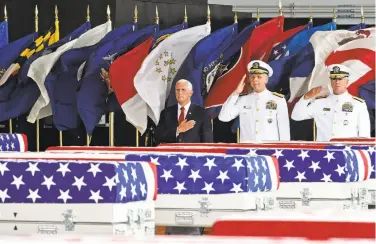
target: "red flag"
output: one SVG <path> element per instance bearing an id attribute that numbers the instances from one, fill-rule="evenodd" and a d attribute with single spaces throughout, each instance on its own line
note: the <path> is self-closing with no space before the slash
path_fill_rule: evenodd
<path id="1" fill-rule="evenodd" d="M 363 85 L 370 81 L 375 80 L 375 59 L 376 49 L 374 41 L 374 38 L 366 38 L 352 41 L 344 45 L 339 47 L 336 51 L 330 54 L 324 63 L 328 66 L 332 64 L 343 64 L 350 68 L 352 72 L 349 78 L 350 82 L 348 89 L 349 93 L 355 96 L 359 95 L 358 89 Z"/>
<path id="2" fill-rule="evenodd" d="M 284 24 L 284 16 L 279 16 L 261 25 L 255 29 L 251 36 L 251 44 L 250 48 L 252 53 L 251 60 L 263 59 L 268 51 L 271 49 L 276 39 L 283 32 Z"/>
<path id="3" fill-rule="evenodd" d="M 258 49 L 269 39 L 279 33 L 283 27 L 284 20 L 284 16 L 279 16 L 257 27 L 253 30 L 252 34 L 244 45 L 241 49 L 241 53 L 235 65 L 226 73 L 215 82 L 205 100 L 204 104 L 206 108 L 221 106 L 235 89 L 240 81 L 247 73 L 247 67 L 248 63 L 252 60 L 252 57 L 257 57 L 258 53 Z"/>
<path id="4" fill-rule="evenodd" d="M 109 72 L 110 79 L 111 85 L 121 106 L 133 97 L 137 95 L 133 80 L 135 76 L 149 52 L 153 38 L 151 37 L 136 47 L 132 50 L 126 53 L 118 58 L 111 64 Z"/>

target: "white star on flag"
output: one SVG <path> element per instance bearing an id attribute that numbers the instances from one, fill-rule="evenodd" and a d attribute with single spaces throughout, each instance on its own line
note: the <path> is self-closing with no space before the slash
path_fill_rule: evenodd
<path id="1" fill-rule="evenodd" d="M 219 176 L 218 175 L 216 179 L 220 179 L 222 183 L 223 184 L 226 179 L 231 179 L 227 176 L 228 170 L 224 171 L 226 172 L 222 172 L 220 169 L 219 172 L 220 173 Z"/>
<path id="2" fill-rule="evenodd" d="M 180 167 L 182 171 L 185 166 L 189 166 L 186 162 L 187 158 L 182 159 L 182 158 L 179 157 L 178 159 L 178 163 L 174 165 L 179 166 L 180 166 Z"/>
<path id="3" fill-rule="evenodd" d="M 334 152 L 329 152 L 328 150 L 326 156 L 323 157 L 326 158 L 328 161 L 329 162 L 333 159 L 335 159 L 334 154 Z"/>
<path id="4" fill-rule="evenodd" d="M 96 177 L 96 174 L 100 172 L 101 172 L 103 171 L 99 168 L 100 166 L 100 164 L 96 164 L 90 163 L 90 169 L 86 172 L 91 172 L 93 175 L 93 177 Z"/>
<path id="5" fill-rule="evenodd" d="M 312 163 L 310 167 L 308 167 L 312 169 L 315 174 L 316 170 L 321 169 L 321 167 L 319 165 L 320 162 L 319 161 L 317 162 L 312 161 Z"/>
<path id="6" fill-rule="evenodd" d="M 177 183 L 174 189 L 177 190 L 178 190 L 179 194 L 180 194 L 182 190 L 187 190 L 184 185 L 185 185 L 185 182 L 180 183 L 180 182 L 177 181 L 176 183 Z"/>
<path id="7" fill-rule="evenodd" d="M 294 164 L 293 166 L 294 160 L 290 161 L 286 160 L 286 164 L 282 167 L 286 167 L 289 172 L 291 168 L 295 168 Z"/>
<path id="8" fill-rule="evenodd" d="M 294 178 L 296 179 L 300 180 L 298 181 L 300 182 L 305 179 L 306 179 L 305 175 L 305 171 L 301 173 L 302 172 L 297 171 L 297 176 Z"/>
<path id="9" fill-rule="evenodd" d="M 81 192 L 81 187 L 83 186 L 87 186 L 87 185 L 84 181 L 84 176 L 83 176 L 80 178 L 79 178 L 75 176 L 74 177 L 75 181 L 72 185 L 77 187 L 79 192 L 80 190 Z"/>
<path id="10" fill-rule="evenodd" d="M 203 166 L 209 167 L 208 168 L 210 172 L 212 168 L 212 167 L 216 167 L 218 166 L 214 163 L 215 159 L 215 158 L 212 159 L 206 158 L 206 162 Z"/>
<path id="11" fill-rule="evenodd" d="M 213 182 L 209 184 L 206 182 L 204 182 L 205 186 L 205 187 L 201 189 L 204 191 L 206 191 L 207 194 L 210 194 L 211 191 L 215 191 L 216 190 L 212 187 L 213 183 Z"/>
<path id="12" fill-rule="evenodd" d="M 188 178 L 192 178 L 194 183 L 195 182 L 197 182 L 195 181 L 199 178 L 203 178 L 199 175 L 199 171 L 201 170 L 193 171 L 191 168 L 191 175 L 188 176 Z"/>
<path id="13" fill-rule="evenodd" d="M 163 175 L 160 176 L 160 178 L 164 178 L 166 182 L 167 182 L 169 178 L 175 178 L 171 175 L 172 169 L 168 171 L 164 169 L 163 168 L 163 173 L 164 171 Z"/>

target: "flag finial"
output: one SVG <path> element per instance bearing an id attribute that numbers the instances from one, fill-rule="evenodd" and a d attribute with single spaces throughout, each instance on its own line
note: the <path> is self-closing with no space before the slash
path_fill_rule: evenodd
<path id="1" fill-rule="evenodd" d="M 336 12 L 334 7 L 333 10 L 333 22 L 336 22 Z"/>
<path id="2" fill-rule="evenodd" d="M 134 23 L 137 23 L 138 21 L 138 10 L 137 5 L 135 5 L 134 14 Z"/>
<path id="3" fill-rule="evenodd" d="M 155 24 L 159 24 L 159 19 L 158 8 L 156 5 L 156 13 L 155 20 Z"/>
<path id="4" fill-rule="evenodd" d="M 38 8 L 36 4 L 35 9 L 35 31 L 38 32 Z"/>
<path id="5" fill-rule="evenodd" d="M 58 9 L 56 4 L 55 6 L 55 21 L 59 20 L 58 19 Z"/>
<path id="6" fill-rule="evenodd" d="M 282 6 L 281 0 L 279 0 L 279 13 L 281 17 L 283 15 Z"/>
<path id="7" fill-rule="evenodd" d="M 259 8 L 257 8 L 256 17 L 257 21 L 260 21 L 260 12 Z"/>
<path id="8" fill-rule="evenodd" d="M 238 17 L 236 9 L 234 12 L 234 23 L 238 23 Z"/>
<path id="9" fill-rule="evenodd" d="M 111 18 L 110 15 L 111 14 L 109 5 L 107 5 L 107 12 L 106 10 L 107 16 L 107 21 L 110 21 Z"/>
<path id="10" fill-rule="evenodd" d="M 88 4 L 86 13 L 87 15 L 86 16 L 86 20 L 89 21 L 90 21 L 90 7 Z"/>
<path id="11" fill-rule="evenodd" d="M 211 23 L 210 9 L 210 7 L 208 4 L 207 9 L 207 23 Z"/>
<path id="12" fill-rule="evenodd" d="M 361 23 L 364 24 L 365 22 L 364 13 L 363 6 L 361 6 Z"/>
<path id="13" fill-rule="evenodd" d="M 310 7 L 310 11 L 309 22 L 312 23 L 313 23 L 312 9 L 311 5 Z"/>
<path id="14" fill-rule="evenodd" d="M 184 11 L 184 23 L 187 23 L 188 22 L 187 9 L 185 4 Z"/>
<path id="15" fill-rule="evenodd" d="M 6 22 L 8 18 L 7 13 L 7 9 L 5 4 L 4 9 L 4 19 Z"/>

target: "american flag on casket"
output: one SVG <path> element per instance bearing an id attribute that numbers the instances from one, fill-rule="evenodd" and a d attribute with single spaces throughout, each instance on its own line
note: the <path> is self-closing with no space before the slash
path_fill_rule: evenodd
<path id="1" fill-rule="evenodd" d="M 15 155 L 7 153 L 0 153 L 0 203 L 123 203 L 136 201 L 155 200 L 157 192 L 156 167 L 153 163 L 143 162 L 126 162 L 119 159 L 115 160 L 111 160 L 111 155 L 107 155 L 109 160 L 94 158 L 95 156 L 89 155 L 90 158 L 81 155 L 82 159 L 75 160 L 72 154 L 65 155 L 42 153 L 11 153 Z"/>
<path id="2" fill-rule="evenodd" d="M 278 158 L 279 162 L 280 177 L 280 182 L 349 182 L 362 181 L 375 178 L 375 146 L 361 145 L 338 145 L 338 143 L 300 143 L 297 142 L 293 143 L 237 144 L 177 144 L 171 145 L 165 144 L 159 147 L 165 150 L 170 147 L 175 147 L 187 149 L 200 147 L 202 151 L 210 149 L 215 150 L 226 148 L 226 154 L 249 155 L 272 155 Z M 291 149 L 295 147 L 299 149 Z"/>
<path id="3" fill-rule="evenodd" d="M 27 138 L 26 135 L 22 134 L 14 134 L 4 133 L 0 133 L 0 152 L 5 151 L 25 152 L 26 151 L 28 150 Z"/>
<path id="4" fill-rule="evenodd" d="M 160 153 L 127 154 L 126 161 L 149 161 L 153 162 L 157 165 L 159 194 L 218 194 L 248 192 L 260 192 L 277 190 L 279 186 L 279 180 L 278 163 L 276 158 L 267 156 L 225 155 L 203 155 L 190 153 L 182 154 L 176 154 L 165 152 Z"/>

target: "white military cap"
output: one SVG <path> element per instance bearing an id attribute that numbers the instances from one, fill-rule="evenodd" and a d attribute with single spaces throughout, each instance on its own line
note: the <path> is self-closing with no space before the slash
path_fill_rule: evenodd
<path id="1" fill-rule="evenodd" d="M 251 61 L 247 66 L 247 69 L 250 75 L 251 74 L 267 74 L 270 78 L 273 74 L 273 71 L 271 67 L 266 63 L 260 60 L 253 60 L 255 61 Z"/>
<path id="2" fill-rule="evenodd" d="M 343 65 L 339 64 L 332 64 L 327 67 L 327 69 L 329 73 L 329 78 L 332 79 L 336 79 L 340 78 L 340 79 L 349 77 L 352 71 L 347 67 Z"/>

